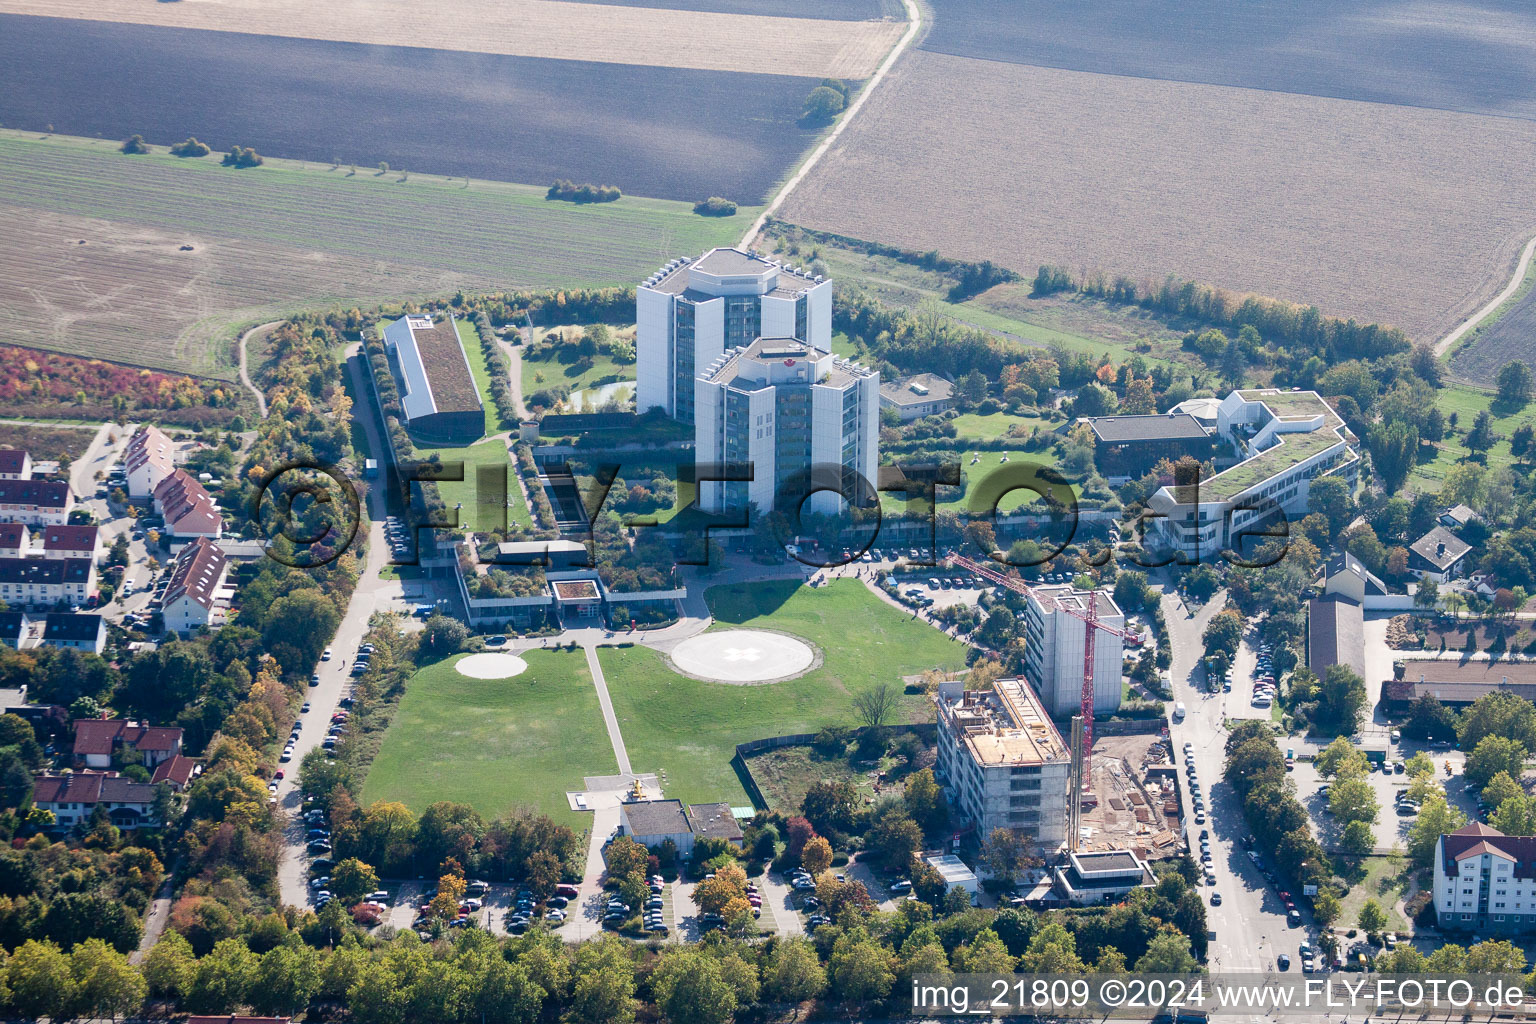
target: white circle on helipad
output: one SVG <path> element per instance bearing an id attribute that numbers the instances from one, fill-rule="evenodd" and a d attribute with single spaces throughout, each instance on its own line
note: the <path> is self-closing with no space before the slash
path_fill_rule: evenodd
<path id="1" fill-rule="evenodd" d="M 527 663 L 518 656 L 502 653 L 479 653 L 462 658 L 455 664 L 458 672 L 468 677 L 480 679 L 503 679 L 517 676 L 527 669 Z"/>
<path id="2" fill-rule="evenodd" d="M 682 641 L 671 652 L 672 662 L 684 673 L 702 678 L 731 683 L 752 683 L 782 679 L 802 673 L 813 665 L 816 653 L 808 643 L 787 635 L 757 630 L 729 630 L 701 634 Z"/>

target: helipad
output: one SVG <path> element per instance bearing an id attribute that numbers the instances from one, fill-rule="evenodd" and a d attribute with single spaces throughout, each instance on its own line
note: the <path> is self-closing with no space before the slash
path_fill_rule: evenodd
<path id="1" fill-rule="evenodd" d="M 813 667 L 818 660 L 816 650 L 806 642 L 784 634 L 755 630 L 728 630 L 703 633 L 680 642 L 670 653 L 674 667 L 685 674 L 708 680 L 734 684 L 747 684 L 777 681 L 798 675 Z"/>
<path id="2" fill-rule="evenodd" d="M 456 664 L 457 671 L 468 677 L 480 679 L 503 679 L 517 676 L 527 669 L 527 663 L 518 656 L 502 653 L 479 653 L 462 658 Z"/>

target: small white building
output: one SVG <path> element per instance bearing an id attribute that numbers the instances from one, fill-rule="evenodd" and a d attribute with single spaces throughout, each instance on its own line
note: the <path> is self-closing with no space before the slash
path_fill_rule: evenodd
<path id="1" fill-rule="evenodd" d="M 18 523 L 0 523 L 0 557 L 15 558 L 25 557 L 31 553 L 30 542 L 30 535 L 25 525 Z"/>
<path id="2" fill-rule="evenodd" d="M 621 832 L 648 849 L 655 849 L 669 840 L 676 846 L 679 856 L 685 856 L 692 852 L 694 834 L 681 800 L 670 799 L 634 801 L 621 804 Z"/>
<path id="3" fill-rule="evenodd" d="M 938 374 L 923 373 L 883 383 L 880 388 L 880 408 L 894 410 L 903 423 L 927 416 L 940 414 L 954 407 L 953 393 L 954 383 Z"/>
<path id="4" fill-rule="evenodd" d="M 42 640 L 43 645 L 76 650 L 99 655 L 105 649 L 107 638 L 106 622 L 102 615 L 87 613 L 51 612 L 45 618 Z"/>
<path id="5" fill-rule="evenodd" d="M 216 502 L 200 481 L 182 469 L 176 469 L 171 475 L 163 479 L 153 492 L 153 506 L 164 519 L 165 524 L 163 532 L 174 542 L 203 538 L 217 539 L 222 535 L 223 518 Z"/>
<path id="6" fill-rule="evenodd" d="M 26 480 L 31 478 L 33 470 L 33 464 L 29 454 L 26 450 L 0 448 L 0 479 L 13 480 Z"/>
<path id="7" fill-rule="evenodd" d="M 42 531 L 42 555 L 47 558 L 59 559 L 82 558 L 94 561 L 101 555 L 99 527 L 94 524 L 82 525 L 57 525 L 45 527 Z"/>
<path id="8" fill-rule="evenodd" d="M 96 584 L 95 562 L 85 559 L 0 558 L 0 601 L 12 607 L 22 606 L 47 607 L 62 603 L 77 606 L 84 604 L 94 595 Z"/>
<path id="9" fill-rule="evenodd" d="M 974 896 L 979 890 L 978 876 L 958 857 L 952 854 L 939 854 L 924 857 L 925 862 L 936 870 L 945 883 L 946 891 L 961 889 Z"/>
<path id="10" fill-rule="evenodd" d="M 148 783 L 135 782 L 114 772 L 81 772 L 39 775 L 34 780 L 34 805 L 55 815 L 56 830 L 62 831 L 87 822 L 99 805 L 104 807 L 112 824 L 121 829 L 130 830 L 159 824 L 154 815 L 155 787 Z"/>
<path id="11" fill-rule="evenodd" d="M 1152 887 L 1156 880 L 1151 868 L 1145 861 L 1128 851 L 1108 851 L 1069 853 L 1066 863 L 1056 867 L 1053 874 L 1054 889 L 1067 903 L 1078 905 L 1096 905 L 1119 900 L 1135 889 Z"/>

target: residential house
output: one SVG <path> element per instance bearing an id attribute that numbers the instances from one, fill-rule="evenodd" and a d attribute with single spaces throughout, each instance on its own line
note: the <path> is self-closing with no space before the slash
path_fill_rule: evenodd
<path id="1" fill-rule="evenodd" d="M 0 523 L 0 557 L 26 557 L 30 552 L 30 537 L 26 526 L 20 523 Z"/>
<path id="2" fill-rule="evenodd" d="M 57 830 L 61 831 L 88 822 L 98 805 L 105 807 L 112 824 L 120 829 L 131 830 L 160 824 L 154 813 L 156 789 L 152 784 L 135 782 L 114 772 L 81 771 L 71 773 L 38 775 L 34 780 L 33 801 L 38 808 L 54 813 Z"/>
<path id="3" fill-rule="evenodd" d="M 99 528 L 95 524 L 83 525 L 57 525 L 45 527 L 41 532 L 43 536 L 42 553 L 45 558 L 80 558 L 96 561 L 101 553 Z"/>
<path id="4" fill-rule="evenodd" d="M 214 628 L 221 624 L 228 604 L 221 592 L 228 574 L 228 561 L 219 545 L 206 538 L 200 537 L 184 547 L 176 557 L 162 602 L 162 613 L 166 632 L 189 634 L 204 626 Z"/>
<path id="5" fill-rule="evenodd" d="M 174 443 L 155 426 L 143 426 L 130 439 L 123 457 L 123 463 L 129 497 L 137 499 L 149 498 L 161 482 L 175 472 Z"/>
<path id="6" fill-rule="evenodd" d="M 26 646 L 30 646 L 31 621 L 25 613 L 20 611 L 0 611 L 0 642 L 13 649 L 21 649 Z"/>
<path id="7" fill-rule="evenodd" d="M 44 559 L 11 557 L 0 559 L 0 601 L 11 607 L 21 606 L 52 607 L 62 603 L 77 606 L 87 603 L 94 594 L 96 585 L 95 563 L 87 559 Z"/>
<path id="8" fill-rule="evenodd" d="M 24 450 L 5 448 L 0 448 L 0 480 L 24 480 L 31 479 L 33 468 L 32 461 L 28 452 Z"/>
<path id="9" fill-rule="evenodd" d="M 44 645 L 83 651 L 99 655 L 105 649 L 107 638 L 106 621 L 102 615 L 85 613 L 49 612 L 45 619 L 42 641 Z"/>
<path id="10" fill-rule="evenodd" d="M 1465 504 L 1458 504 L 1443 511 L 1436 519 L 1439 524 L 1449 529 L 1459 529 L 1474 521 L 1482 522 L 1483 517 L 1478 513 Z"/>
<path id="11" fill-rule="evenodd" d="M 1433 579 L 1437 584 L 1458 578 L 1462 573 L 1467 556 L 1472 550 L 1471 545 L 1459 538 L 1443 526 L 1437 525 L 1413 543 L 1409 548 L 1408 571 L 1416 577 Z"/>
<path id="12" fill-rule="evenodd" d="M 153 506 L 166 522 L 162 532 L 174 541 L 188 541 L 198 537 L 220 538 L 223 528 L 223 517 L 214 499 L 197 479 L 182 469 L 176 469 L 171 475 L 163 479 L 153 492 Z"/>
<path id="13" fill-rule="evenodd" d="M 137 754 L 142 764 L 152 768 L 180 753 L 182 748 L 183 730 L 177 726 L 156 727 L 133 720 L 114 719 L 77 719 L 74 723 L 75 738 L 73 751 L 75 762 L 90 768 L 110 768 L 115 753 L 122 748 Z"/>
<path id="14" fill-rule="evenodd" d="M 0 479 L 0 520 L 31 525 L 61 525 L 66 523 L 73 499 L 68 482 L 25 479 Z"/>
<path id="15" fill-rule="evenodd" d="M 177 793 L 183 792 L 192 779 L 198 774 L 198 763 L 180 754 L 176 754 L 157 765 L 151 780 L 152 784 L 166 783 Z"/>
<path id="16" fill-rule="evenodd" d="M 1433 900 L 1439 927 L 1444 931 L 1506 934 L 1522 934 L 1536 929 L 1536 874 L 1531 865 L 1536 862 L 1536 836 L 1508 836 L 1485 824 L 1474 822 L 1441 837 L 1436 844 L 1433 873 Z"/>
<path id="17" fill-rule="evenodd" d="M 1355 556 L 1347 552 L 1341 552 L 1329 557 L 1323 568 L 1325 595 L 1353 602 L 1365 610 L 1406 610 L 1413 608 L 1413 595 L 1392 592 L 1386 583 L 1374 574 Z"/>

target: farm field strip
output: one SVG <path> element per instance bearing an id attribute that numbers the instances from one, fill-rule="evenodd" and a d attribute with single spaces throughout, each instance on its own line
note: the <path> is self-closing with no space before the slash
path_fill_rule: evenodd
<path id="1" fill-rule="evenodd" d="M 1527 268 L 1524 277 L 1515 287 L 1509 299 L 1480 323 L 1473 327 L 1453 349 L 1449 361 L 1452 371 L 1462 377 L 1477 383 L 1492 386 L 1497 370 L 1513 359 L 1536 360 L 1536 258 L 1531 257 L 1536 244 L 1533 239 L 1522 256 Z"/>
<path id="2" fill-rule="evenodd" d="M 1525 0 L 1421 0 L 1411 3 L 1340 4 L 1333 0 L 1289 0 L 1285 3 L 1233 4 L 1223 0 L 1197 0 L 1152 4 L 1139 0 L 1102 0 L 1091 5 L 1065 4 L 1052 0 L 931 0 L 935 24 L 922 43 L 924 50 L 966 57 L 1141 78 L 1180 81 L 1527 118 L 1536 115 L 1536 15 Z"/>
<path id="3" fill-rule="evenodd" d="M 865 78 L 872 72 L 903 31 L 901 22 L 874 20 L 849 21 L 533 0 L 502 0 L 490 5 L 470 0 L 436 0 L 429 18 L 422 18 L 420 6 L 400 0 L 366 0 L 321 4 L 297 0 L 224 0 L 218 3 L 163 3 L 147 5 L 134 0 L 0 0 L 0 13 L 382 45 L 607 63 L 814 77 Z"/>
<path id="4" fill-rule="evenodd" d="M 750 209 L 726 219 L 699 218 L 683 203 L 627 198 L 595 208 L 548 202 L 532 187 L 475 182 L 468 189 L 417 176 L 400 184 L 277 160 L 248 172 L 219 168 L 213 159 L 187 162 L 165 155 L 123 157 L 110 142 L 45 139 L 0 130 L 0 229 L 10 242 L 0 254 L 0 312 L 10 326 L 7 341 L 152 367 L 226 378 L 233 377 L 232 339 L 240 326 L 314 307 L 357 306 L 444 294 L 455 290 L 623 285 L 645 277 L 666 253 L 696 251 L 733 241 L 752 216 Z"/>
<path id="5" fill-rule="evenodd" d="M 780 215 L 794 224 L 965 259 L 987 259 L 1025 273 L 1046 262 L 1156 280 L 1166 275 L 1317 305 L 1326 312 L 1400 326 L 1418 339 L 1436 337 L 1503 287 L 1516 252 L 1536 231 L 1536 215 L 1514 182 L 1536 161 L 1536 125 L 1525 121 L 1234 88 L 1114 77 L 917 52 L 908 54 L 831 152 L 787 201 Z M 971 100 L 957 106 L 957 89 Z"/>

